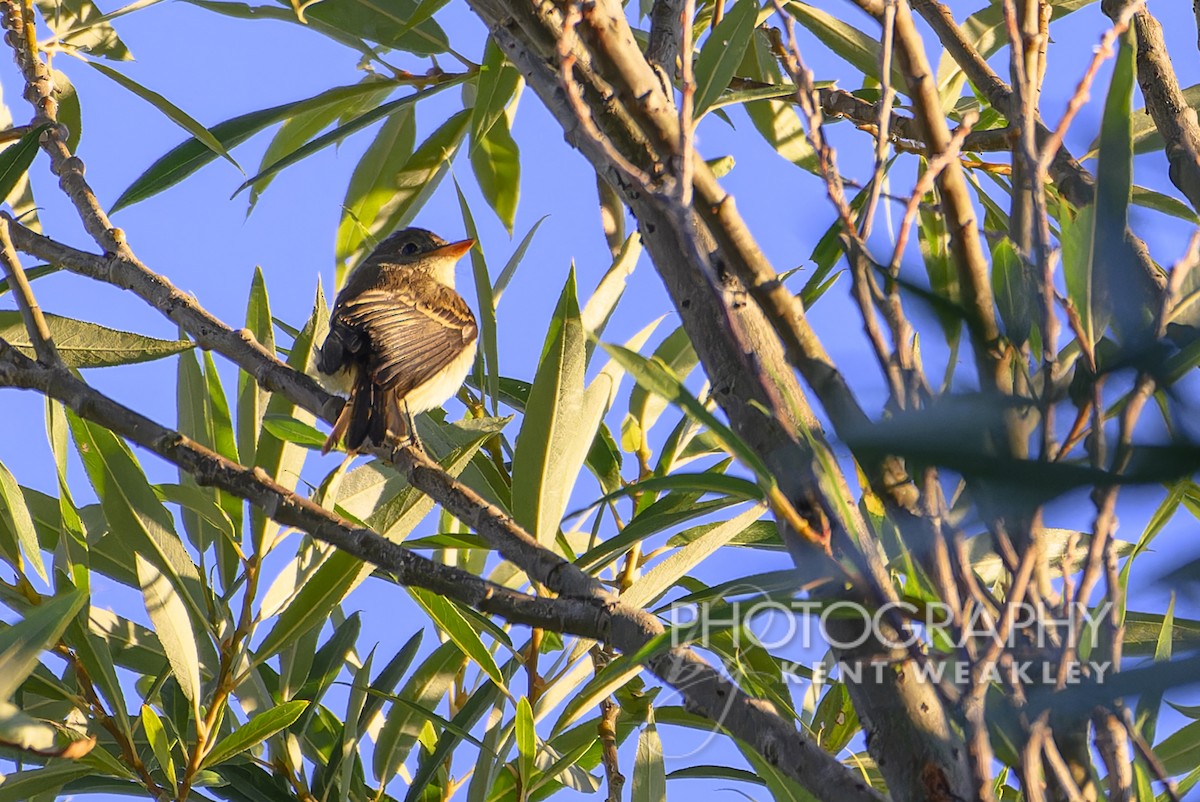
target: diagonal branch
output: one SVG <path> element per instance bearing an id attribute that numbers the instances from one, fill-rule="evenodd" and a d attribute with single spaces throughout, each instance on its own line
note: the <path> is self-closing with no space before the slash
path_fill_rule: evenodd
<path id="1" fill-rule="evenodd" d="M 281 524 L 295 526 L 349 554 L 393 573 L 399 582 L 432 590 L 483 612 L 500 615 L 510 621 L 610 643 L 629 655 L 637 652 L 666 632 L 661 622 L 650 613 L 624 604 L 588 576 L 583 596 L 537 597 L 497 585 L 465 571 L 424 558 L 362 527 L 356 527 L 317 504 L 282 487 L 261 470 L 246 468 L 111 400 L 62 369 L 38 365 L 0 339 L 0 385 L 36 390 L 65 404 L 77 414 L 133 441 L 193 475 L 202 484 L 213 485 L 252 502 Z M 701 714 L 756 749 L 766 760 L 809 788 L 822 790 L 822 799 L 859 802 L 882 802 L 882 797 L 862 779 L 776 713 L 771 705 L 748 696 L 689 649 L 676 647 L 648 658 L 649 670 L 680 693 L 689 709 Z M 459 516 L 464 504 L 473 504 L 481 513 L 487 505 L 461 486 L 449 488 L 447 508 Z M 414 459 L 412 474 L 456 486 L 439 468 Z M 544 573 L 546 584 L 559 589 L 573 585 L 561 568 Z"/>
<path id="2" fill-rule="evenodd" d="M 55 346 L 45 318 L 34 296 L 30 285 L 11 240 L 7 218 L 2 218 L 0 222 L 0 262 L 12 288 L 26 329 L 38 360 L 47 365 L 61 365 L 62 361 Z"/>

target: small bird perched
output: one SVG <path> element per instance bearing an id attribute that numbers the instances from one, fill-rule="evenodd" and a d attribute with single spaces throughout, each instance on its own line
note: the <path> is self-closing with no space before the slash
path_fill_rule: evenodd
<path id="1" fill-rule="evenodd" d="M 441 405 L 459 389 L 475 360 L 478 328 L 473 313 L 454 288 L 454 264 L 474 245 L 474 239 L 449 243 L 425 229 L 409 228 L 391 234 L 354 270 L 334 302 L 328 335 L 316 361 L 319 372 L 333 376 L 350 395 L 321 450 L 326 454 L 342 437 L 347 451 L 354 454 L 366 440 L 381 446 L 389 430 L 398 437 L 416 437 L 410 428 L 411 416 Z"/>

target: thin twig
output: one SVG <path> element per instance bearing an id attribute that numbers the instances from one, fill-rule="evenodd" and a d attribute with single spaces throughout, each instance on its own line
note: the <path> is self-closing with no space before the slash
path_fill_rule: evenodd
<path id="1" fill-rule="evenodd" d="M 54 343 L 49 327 L 35 297 L 12 242 L 7 218 L 0 218 L 0 261 L 6 274 L 21 313 L 23 321 L 38 360 L 44 364 L 52 366 L 59 366 L 63 363 Z"/>

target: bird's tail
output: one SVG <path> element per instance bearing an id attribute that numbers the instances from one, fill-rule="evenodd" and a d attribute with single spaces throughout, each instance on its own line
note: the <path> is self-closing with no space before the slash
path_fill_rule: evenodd
<path id="1" fill-rule="evenodd" d="M 349 399 L 344 406 L 322 448 L 322 454 L 328 453 L 343 436 L 347 453 L 355 453 L 368 438 L 377 446 L 385 441 L 390 416 L 394 416 L 390 409 L 394 404 L 394 393 L 378 386 L 371 378 L 370 371 L 360 366 L 355 372 Z"/>

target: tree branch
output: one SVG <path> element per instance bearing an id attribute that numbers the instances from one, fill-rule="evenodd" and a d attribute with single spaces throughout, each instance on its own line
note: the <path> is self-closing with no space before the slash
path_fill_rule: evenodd
<path id="1" fill-rule="evenodd" d="M 44 364 L 57 366 L 62 364 L 44 316 L 34 297 L 32 290 L 12 243 L 7 218 L 0 218 L 0 262 L 12 288 L 26 329 L 38 360 Z"/>
<path id="2" fill-rule="evenodd" d="M 38 365 L 0 339 L 0 385 L 36 390 L 63 403 L 79 415 L 155 453 L 193 476 L 202 484 L 216 486 L 253 503 L 282 525 L 293 526 L 345 552 L 394 574 L 400 583 L 422 587 L 516 623 L 558 631 L 613 644 L 627 654 L 636 653 L 666 631 L 661 622 L 647 611 L 629 607 L 587 575 L 573 576 L 568 563 L 544 550 L 559 566 L 529 573 L 562 595 L 558 598 L 536 597 L 493 584 L 474 574 L 424 558 L 362 527 L 356 527 L 309 500 L 281 486 L 260 469 L 248 469 L 105 397 L 65 370 Z M 648 658 L 647 668 L 682 695 L 689 710 L 700 713 L 753 747 L 769 762 L 826 800 L 880 802 L 884 799 L 860 777 L 774 712 L 772 705 L 749 697 L 689 649 L 676 647 Z M 414 450 L 402 450 L 414 458 L 409 467 L 415 486 L 433 484 L 445 498 L 443 504 L 464 522 L 484 516 L 499 517 L 499 513 Z M 573 589 L 583 590 L 582 597 L 569 592 Z"/>

